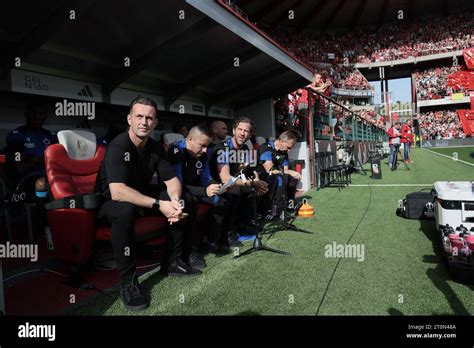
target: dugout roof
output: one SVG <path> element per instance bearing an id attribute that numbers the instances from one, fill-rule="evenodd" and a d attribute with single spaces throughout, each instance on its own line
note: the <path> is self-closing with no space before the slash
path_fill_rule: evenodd
<path id="1" fill-rule="evenodd" d="M 167 106 L 183 96 L 204 102 L 207 106 L 216 104 L 237 108 L 262 99 L 283 94 L 307 83 L 311 76 L 309 69 L 272 44 L 263 36 L 249 28 L 229 12 L 213 1 L 173 0 L 120 0 L 82 0 L 70 1 L 46 0 L 34 2 L 20 0 L 16 1 L 3 1 L 0 7 L 0 80 L 8 80 L 16 58 L 21 56 L 21 69 L 37 71 L 84 80 L 100 84 L 104 97 L 120 85 L 163 96 Z M 130 58 L 130 66 L 124 68 L 125 58 Z M 239 67 L 234 67 L 235 57 L 239 58 Z M 184 11 L 184 19 L 179 19 L 180 10 Z M 71 10 L 75 11 L 75 19 L 70 18 Z"/>

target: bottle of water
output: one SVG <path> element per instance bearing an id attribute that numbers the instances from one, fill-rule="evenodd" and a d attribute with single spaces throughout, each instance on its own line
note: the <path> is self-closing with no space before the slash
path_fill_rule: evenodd
<path id="1" fill-rule="evenodd" d="M 446 253 L 451 254 L 452 252 L 452 247 L 449 238 L 446 236 L 444 236 L 442 240 L 443 247 Z"/>

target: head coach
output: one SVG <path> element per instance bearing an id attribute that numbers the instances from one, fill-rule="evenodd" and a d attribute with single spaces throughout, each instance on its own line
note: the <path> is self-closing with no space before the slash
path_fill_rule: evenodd
<path id="1" fill-rule="evenodd" d="M 121 284 L 120 295 L 126 307 L 132 310 L 142 310 L 148 306 L 139 286 L 136 274 L 135 238 L 133 230 L 134 222 L 139 214 L 163 214 L 170 223 L 169 254 L 161 266 L 172 275 L 186 275 L 199 274 L 200 272 L 181 260 L 182 251 L 190 241 L 185 229 L 186 215 L 180 202 L 182 189 L 180 182 L 170 164 L 159 155 L 160 151 L 159 144 L 149 136 L 157 124 L 157 104 L 152 100 L 141 96 L 132 101 L 127 118 L 129 130 L 119 135 L 109 144 L 104 160 L 102 161 L 96 184 L 96 192 L 100 192 L 107 199 L 98 212 L 98 224 L 111 225 L 112 229 L 111 241 Z"/>

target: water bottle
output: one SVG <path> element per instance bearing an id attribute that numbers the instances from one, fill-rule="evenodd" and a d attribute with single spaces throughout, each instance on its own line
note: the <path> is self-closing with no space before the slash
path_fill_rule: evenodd
<path id="1" fill-rule="evenodd" d="M 474 251 L 474 235 L 472 232 L 467 236 L 465 237 L 465 241 L 467 245 L 468 248 L 472 251 Z M 473 230 L 472 228 L 471 231 Z"/>
<path id="2" fill-rule="evenodd" d="M 444 236 L 442 240 L 442 242 L 444 250 L 447 254 L 451 254 L 452 252 L 452 248 L 450 240 L 447 236 Z"/>
<path id="3" fill-rule="evenodd" d="M 461 256 L 462 257 L 463 257 L 465 262 L 467 262 L 467 260 L 471 254 L 471 250 L 469 249 L 467 245 L 465 245 L 461 250 L 460 254 Z"/>

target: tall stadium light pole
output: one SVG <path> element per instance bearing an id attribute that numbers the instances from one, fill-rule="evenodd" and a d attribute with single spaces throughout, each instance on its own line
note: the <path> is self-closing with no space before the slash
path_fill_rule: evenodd
<path id="1" fill-rule="evenodd" d="M 379 74 L 381 85 L 381 104 L 385 104 L 385 114 L 389 124 L 392 124 L 392 120 L 390 112 L 389 102 L 389 98 L 388 81 L 385 77 L 385 68 L 383 67 L 379 67 Z"/>
<path id="2" fill-rule="evenodd" d="M 411 106 L 412 108 L 411 113 L 411 117 L 412 131 L 414 131 L 415 130 L 413 120 L 413 115 L 416 111 L 416 118 L 419 119 L 418 116 L 419 116 L 417 110 L 417 101 L 416 86 L 414 74 L 413 72 L 411 75 L 410 83 L 411 81 L 412 98 L 412 102 Z M 421 133 L 418 125 L 418 137 L 420 140 L 420 148 L 421 146 L 421 136 L 420 138 Z M 416 132 L 413 132 L 414 136 L 416 135 Z M 415 145 L 416 147 L 416 143 L 415 141 Z M 419 121 L 418 124 L 419 126 Z"/>

